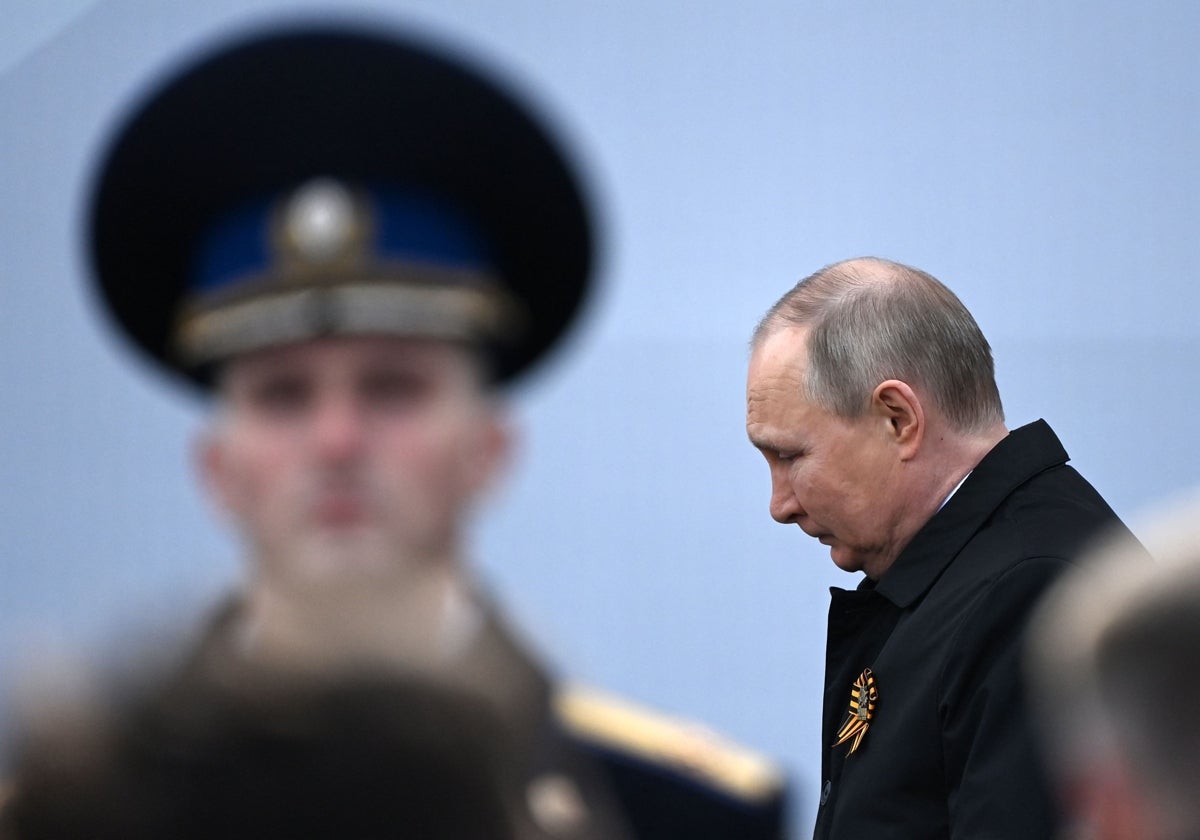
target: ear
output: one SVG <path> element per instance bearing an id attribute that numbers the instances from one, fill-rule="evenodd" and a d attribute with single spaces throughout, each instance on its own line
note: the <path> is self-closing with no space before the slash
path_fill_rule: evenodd
<path id="1" fill-rule="evenodd" d="M 237 495 L 234 490 L 234 482 L 230 471 L 224 443 L 218 431 L 210 428 L 200 433 L 194 442 L 192 448 L 193 467 L 199 483 L 214 506 L 224 513 L 235 513 L 237 509 Z"/>
<path id="2" fill-rule="evenodd" d="M 493 405 L 488 407 L 479 436 L 477 449 L 472 460 L 470 481 L 472 490 L 477 493 L 482 493 L 495 486 L 507 472 L 512 459 L 512 454 L 515 447 L 515 435 L 508 413 L 500 406 Z"/>
<path id="3" fill-rule="evenodd" d="M 872 391 L 871 404 L 872 411 L 885 422 L 885 432 L 893 443 L 899 447 L 902 461 L 908 461 L 915 457 L 920 448 L 925 430 L 925 415 L 919 398 L 907 383 L 895 379 L 882 382 Z"/>

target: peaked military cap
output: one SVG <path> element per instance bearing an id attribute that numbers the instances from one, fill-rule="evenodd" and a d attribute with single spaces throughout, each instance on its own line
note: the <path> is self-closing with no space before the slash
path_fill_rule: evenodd
<path id="1" fill-rule="evenodd" d="M 200 56 L 155 88 L 127 115 L 105 151 L 92 189 L 88 232 L 92 269 L 104 304 L 124 333 L 156 362 L 206 388 L 219 362 L 257 348 L 331 334 L 421 335 L 468 341 L 482 348 L 495 381 L 509 381 L 550 349 L 575 317 L 585 297 L 593 255 L 593 235 L 580 183 L 563 151 L 528 107 L 495 81 L 452 55 L 397 36 L 346 24 L 307 24 L 248 36 Z"/>

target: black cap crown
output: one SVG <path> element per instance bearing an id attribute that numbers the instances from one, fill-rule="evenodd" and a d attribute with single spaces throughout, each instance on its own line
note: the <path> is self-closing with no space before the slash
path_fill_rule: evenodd
<path id="1" fill-rule="evenodd" d="M 468 312 L 490 328 L 463 327 L 485 346 L 495 379 L 508 381 L 548 350 L 566 329 L 584 300 L 593 256 L 592 232 L 581 188 L 561 150 L 525 106 L 494 82 L 459 61 L 407 40 L 342 24 L 291 28 L 241 40 L 195 61 L 154 91 L 121 126 L 102 161 L 90 207 L 90 256 L 103 299 L 123 330 L 155 360 L 201 384 L 207 384 L 213 362 L 266 341 L 302 338 L 342 330 L 421 333 L 421 325 Z M 314 184 L 336 199 L 316 207 L 318 220 L 337 217 L 321 208 L 350 207 L 324 228 L 348 231 L 337 260 L 321 255 L 315 270 L 298 269 L 279 233 L 290 204 L 311 200 Z M 268 328 L 260 322 L 262 307 L 229 309 L 267 294 L 284 302 Z M 181 331 L 218 343 L 193 358 L 181 343 Z M 368 290 L 373 296 L 344 291 L 346 284 Z M 453 244 L 470 240 L 467 257 Z"/>

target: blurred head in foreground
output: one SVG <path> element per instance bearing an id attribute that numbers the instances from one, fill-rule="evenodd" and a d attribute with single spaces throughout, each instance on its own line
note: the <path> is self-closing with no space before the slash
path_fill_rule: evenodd
<path id="1" fill-rule="evenodd" d="M 1046 757 L 1072 822 L 1070 837 L 1110 840 L 1186 840 L 1200 837 L 1200 721 L 1195 702 L 1200 693 L 1200 496 L 1161 514 L 1138 532 L 1145 537 L 1143 545 L 1127 539 L 1110 541 L 1061 581 L 1041 605 L 1029 637 L 1028 661 L 1032 687 L 1040 714 Z"/>
<path id="2" fill-rule="evenodd" d="M 29 721 L 17 745 L 13 791 L 3 811 L 1 836 L 9 840 L 161 840 L 322 837 L 349 840 L 375 838 L 441 838 L 445 840 L 501 840 L 539 836 L 522 831 L 511 739 L 485 702 L 425 678 L 392 672 L 331 680 L 248 670 L 238 686 L 212 681 L 158 684 L 103 703 L 89 702 Z"/>

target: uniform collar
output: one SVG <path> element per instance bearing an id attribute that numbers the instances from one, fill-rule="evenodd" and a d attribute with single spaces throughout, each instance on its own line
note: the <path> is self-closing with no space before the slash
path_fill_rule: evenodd
<path id="1" fill-rule="evenodd" d="M 1069 457 L 1055 433 L 1045 421 L 1041 419 L 1012 431 L 989 451 L 954 494 L 917 534 L 875 586 L 875 591 L 899 607 L 907 608 L 927 590 L 990 516 L 1012 492 L 1036 475 L 1046 470 L 1066 463 Z"/>

